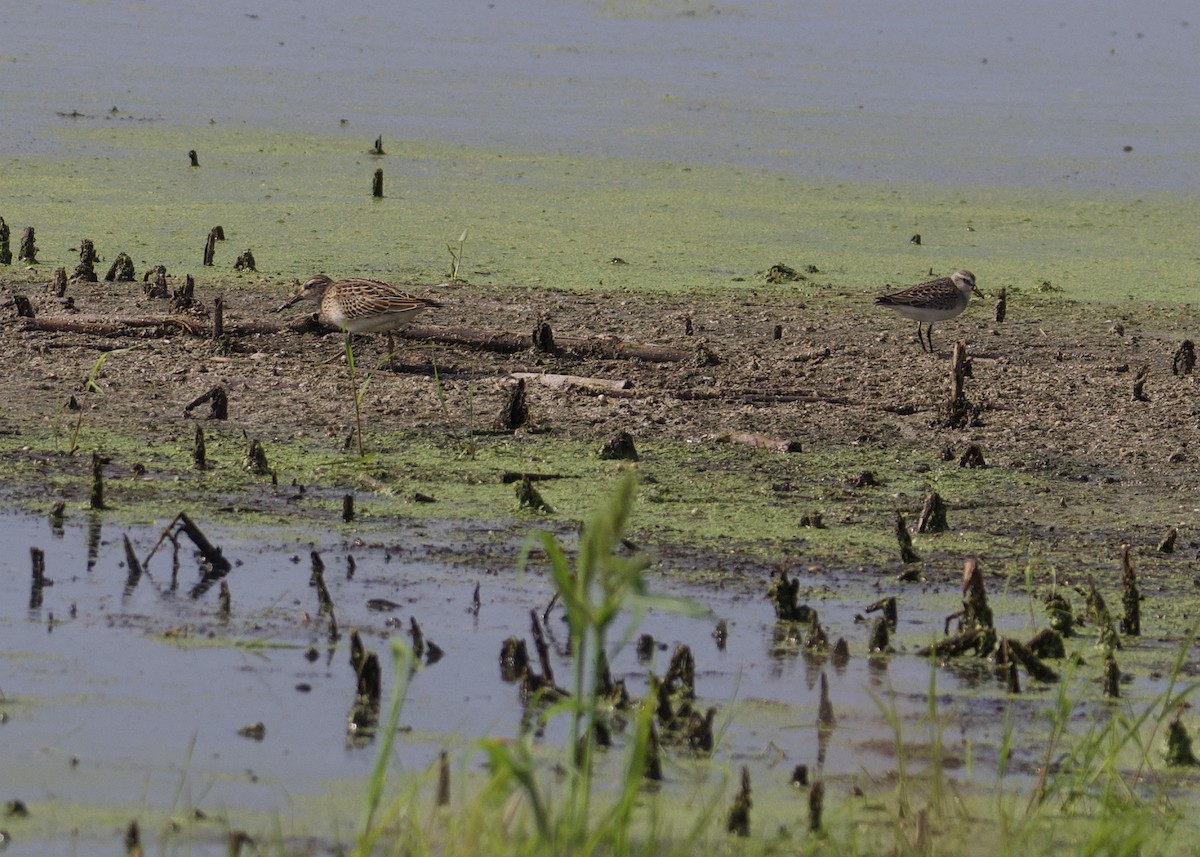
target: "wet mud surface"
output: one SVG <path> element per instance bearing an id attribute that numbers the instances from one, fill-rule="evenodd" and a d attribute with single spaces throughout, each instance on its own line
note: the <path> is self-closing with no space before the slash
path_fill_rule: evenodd
<path id="1" fill-rule="evenodd" d="M 792 286 L 737 281 L 723 294 L 691 297 L 477 288 L 465 283 L 405 287 L 442 302 L 387 355 L 384 337 L 362 337 L 354 345 L 368 450 L 396 437 L 453 451 L 503 438 L 550 438 L 595 452 L 622 431 L 642 450 L 643 493 L 652 505 L 670 505 L 674 461 L 692 482 L 733 470 L 792 527 L 759 541 L 737 522 L 639 528 L 636 510 L 630 537 L 653 557 L 651 585 L 694 598 L 712 611 L 703 621 L 651 616 L 645 629 L 660 642 L 648 663 L 627 652 L 613 669 L 633 683 L 665 668 L 673 646 L 684 641 L 696 652 L 700 695 L 731 719 L 720 760 L 779 783 L 798 761 L 852 783 L 890 776 L 896 747 L 871 693 L 885 695 L 907 723 L 917 724 L 927 705 L 928 661 L 912 654 L 941 635 L 942 618 L 960 605 L 957 575 L 972 552 L 990 572 L 998 624 L 1017 634 L 1046 626 L 1039 598 L 1048 582 L 1077 585 L 1097 571 L 1114 604 L 1119 544 L 1130 542 L 1142 579 L 1148 641 L 1132 644 L 1134 693 L 1156 693 L 1192 619 L 1186 603 L 1199 550 L 1193 527 L 1200 476 L 1194 445 L 1200 414 L 1196 379 L 1175 359 L 1194 319 L 1190 308 L 1100 307 L 1010 291 L 1005 321 L 995 322 L 990 298 L 934 329 L 935 355 L 921 353 L 912 324 L 869 305 L 872 292 L 832 285 L 816 275 Z M 570 515 L 530 515 L 509 499 L 472 523 L 460 511 L 339 526 L 334 511 L 344 481 L 340 471 L 303 487 L 330 500 L 321 514 L 293 502 L 299 488 L 283 483 L 254 501 L 287 524 L 239 526 L 236 502 L 180 490 L 150 452 L 166 440 L 185 447 L 196 427 L 353 460 L 354 411 L 341 334 L 288 331 L 232 334 L 222 345 L 166 327 L 149 336 L 27 331 L 6 306 L 2 347 L 15 370 L 0 377 L 3 414 L 10 497 L 31 510 L 67 502 L 67 571 L 51 557 L 45 605 L 10 611 L 6 623 L 53 639 L 51 662 L 75 663 L 38 693 L 7 686 L 9 716 L 29 724 L 24 705 L 70 720 L 97 681 L 123 700 L 142 696 L 168 713 L 151 755 L 165 762 L 155 786 L 181 776 L 207 800 L 266 812 L 367 773 L 372 756 L 345 731 L 354 695 L 345 634 L 355 629 L 386 662 L 388 636 L 410 638 L 413 618 L 446 657 L 421 669 L 405 713 L 404 762 L 417 770 L 462 737 L 515 734 L 521 726 L 517 692 L 496 674 L 499 641 L 528 633 L 529 611 L 546 609 L 553 591 L 534 560 L 528 576 L 515 573 L 521 542 L 532 529 L 545 526 L 570 545 L 577 523 Z M 186 537 L 172 562 L 169 543 L 132 587 L 118 534 L 133 533 L 136 554 L 145 555 L 165 520 L 137 520 L 145 507 L 86 512 L 85 452 L 113 437 L 133 438 L 133 449 L 110 440 L 109 473 L 135 470 L 142 503 L 222 510 L 201 524 L 233 560 L 232 610 L 224 616 L 215 587 L 197 594 L 198 566 Z M 947 767 L 990 764 L 1005 716 L 1036 720 L 1050 686 L 1030 682 L 1030 698 L 1008 702 L 990 670 L 965 663 L 939 671 L 938 688 L 964 749 L 941 759 Z M 145 298 L 140 285 L 72 284 L 76 314 L 66 313 L 38 279 L 15 280 L 6 292 L 30 295 L 38 316 L 113 321 L 167 313 L 166 301 Z M 802 577 L 801 595 L 817 607 L 832 639 L 847 637 L 853 658 L 840 668 L 778 633 L 765 589 L 780 567 Z M 890 521 L 897 510 L 915 518 L 929 482 L 951 496 L 951 534 L 916 545 L 925 556 L 915 583 L 904 584 Z M 252 287 L 197 286 L 201 302 L 224 290 L 226 326 L 298 319 L 272 312 L 293 292 L 291 283 L 265 281 Z M 144 751 L 132 737 L 95 751 L 124 702 L 79 729 L 83 780 L 112 774 Z M 902 600 L 890 667 L 865 656 L 870 602 L 891 594 Z M 952 342 L 968 342 L 967 423 L 944 426 Z M 511 393 L 514 372 L 576 376 L 559 387 L 527 377 L 528 422 L 513 433 L 495 428 Z M 547 494 L 592 508 L 606 497 L 610 480 L 576 478 L 543 484 Z M 61 775 L 35 748 L 63 737 L 29 725 L 20 759 L 37 783 Z M 26 545 L 56 538 L 43 518 L 12 533 L 11 579 L 23 580 Z M 342 636 L 337 639 L 308 579 L 312 550 L 322 556 Z M 818 749 L 818 684 L 829 674 L 840 726 L 831 743 Z M 227 392 L 228 417 L 219 428 L 193 401 L 215 386 Z M 196 763 L 180 775 L 197 706 L 207 706 Z M 1036 776 L 1037 747 L 1013 752 L 1013 782 Z M 670 772 L 678 787 L 717 776 L 683 759 Z M 508 354 L 479 346 L 482 331 L 532 342 Z M 391 490 L 368 458 L 357 497 Z M 122 651 L 142 650 L 144 690 L 132 686 Z M 568 462 L 534 456 L 523 464 L 527 472 L 573 471 Z M 987 467 L 958 466 L 969 445 L 977 444 Z M 69 799 L 85 805 L 103 795 L 77 782 Z M 1155 549 L 1170 527 L 1178 529 L 1172 554 Z M 728 623 L 728 648 L 713 642 L 716 621 Z M 321 816 L 334 829 L 358 809 Z M 1090 696 L 1095 664 L 1077 677 Z M 76 419 L 81 452 L 66 455 Z M 6 597 L 19 606 L 27 595 L 21 582 Z M 470 609 L 479 584 L 483 609 Z M 801 519 L 823 508 L 824 522 Z"/>

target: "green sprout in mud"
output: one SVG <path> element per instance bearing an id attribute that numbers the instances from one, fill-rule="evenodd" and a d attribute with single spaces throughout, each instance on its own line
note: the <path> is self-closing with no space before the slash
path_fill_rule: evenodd
<path id="1" fill-rule="evenodd" d="M 458 238 L 457 247 L 453 244 L 448 244 L 447 247 L 451 257 L 451 265 L 449 273 L 449 278 L 450 282 L 459 282 L 460 278 L 459 274 L 463 257 L 465 244 L 468 234 L 468 229 L 464 229 Z"/>
<path id="2" fill-rule="evenodd" d="M 94 363 L 90 371 L 83 382 L 82 387 L 82 393 L 102 392 L 97 382 L 106 359 L 110 356 L 124 353 L 132 350 L 135 347 L 115 349 L 101 353 Z M 77 414 L 71 431 L 70 444 L 66 455 L 73 456 L 78 450 L 78 444 L 82 423 L 84 408 L 76 403 Z M 56 419 L 55 432 L 57 446 L 57 421 Z"/>

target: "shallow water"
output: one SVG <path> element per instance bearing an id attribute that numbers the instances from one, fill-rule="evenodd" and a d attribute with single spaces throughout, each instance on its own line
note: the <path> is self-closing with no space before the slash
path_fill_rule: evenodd
<path id="1" fill-rule="evenodd" d="M 1192 85 L 1200 76 L 1200 24 L 1187 0 L 1138 6 L 1117 0 L 1090 2 L 823 3 L 549 2 L 388 3 L 373 0 L 340 4 L 189 0 L 173 4 L 72 3 L 66 11 L 20 3 L 7 10 L 0 54 L 6 84 L 0 92 L 0 154 L 25 156 L 55 149 L 55 130 L 96 122 L 244 125 L 276 129 L 330 129 L 344 119 L 373 138 L 437 140 L 534 152 L 626 156 L 693 163 L 752 164 L 815 177 L 1047 187 L 1194 190 L 1200 187 L 1200 121 Z"/>
<path id="2" fill-rule="evenodd" d="M 552 591 L 540 573 L 518 574 L 494 557 L 475 567 L 435 557 L 467 536 L 486 534 L 486 528 L 405 524 L 385 538 L 378 533 L 321 534 L 316 538 L 343 639 L 330 648 L 327 619 L 319 615 L 305 533 L 276 531 L 259 541 L 212 522 L 196 522 L 235 564 L 228 577 L 233 607 L 228 621 L 219 616 L 216 586 L 192 598 L 201 569 L 184 537 L 174 589 L 171 544 L 156 553 L 142 578 L 130 586 L 122 538 L 127 534 L 143 559 L 157 540 L 158 529 L 121 527 L 76 512 L 57 534 L 44 518 L 0 515 L 0 542 L 9 547 L 0 563 L 0 714 L 5 715 L 0 753 L 7 799 L 20 798 L 41 818 L 86 806 L 138 813 L 230 812 L 231 824 L 247 823 L 249 813 L 290 814 L 296 802 L 334 789 L 350 802 L 323 807 L 312 827 L 327 831 L 354 825 L 375 743 L 350 741 L 345 722 L 355 696 L 347 636 L 356 628 L 385 663 L 384 699 L 392 685 L 386 636 L 407 636 L 411 616 L 446 655 L 415 674 L 403 711 L 394 772 L 424 770 L 447 748 L 458 763 L 479 769 L 483 759 L 467 747 L 475 737 L 518 735 L 522 712 L 516 688 L 500 679 L 498 660 L 502 640 L 515 634 L 529 643 L 529 610 L 544 610 Z M 675 644 L 687 643 L 696 655 L 698 707 L 718 706 L 718 724 L 731 720 L 706 777 L 717 783 L 721 771 L 749 764 L 764 794 L 784 792 L 793 766 L 802 763 L 830 778 L 886 775 L 897 763 L 880 703 L 895 709 L 913 740 L 925 741 L 929 666 L 917 656 L 870 662 L 865 656 L 866 626 L 855 621 L 862 608 L 847 578 L 812 579 L 810 597 L 831 637 L 846 636 L 854 657 L 843 667 L 774 645 L 775 617 L 758 580 L 716 591 L 672 584 L 666 575 L 651 573 L 652 587 L 694 598 L 714 612 L 701 620 L 653 613 L 642 625 L 660 644 L 650 663 L 638 663 L 630 645 L 615 655 L 612 669 L 642 695 L 648 669 L 663 675 Z M 939 634 L 943 599 L 925 589 L 902 598 L 898 645 L 912 649 Z M 946 741 L 964 749 L 972 742 L 984 767 L 1002 725 L 991 705 L 958 712 Z M 819 760 L 816 720 L 820 674 L 826 674 L 839 722 Z M 954 695 L 978 682 L 979 674 L 941 670 L 936 678 L 942 704 L 955 708 Z M 31 606 L 30 546 L 45 550 L 47 585 L 38 606 Z M 667 788 L 686 788 L 693 777 L 686 752 L 668 751 Z M 729 624 L 728 644 L 720 651 L 711 635 L 718 616 Z M 260 721 L 266 728 L 261 741 L 240 736 L 237 730 Z M 560 650 L 555 659 L 559 684 L 568 684 L 569 664 Z M 561 717 L 544 737 L 548 747 L 563 744 Z M 367 600 L 383 598 L 399 606 L 382 612 L 368 608 Z M 553 611 L 549 629 L 565 640 L 560 610 Z M 477 617 L 468 610 L 476 582 L 483 602 Z M 1037 693 L 1012 709 L 1040 706 Z M 355 557 L 356 572 L 349 578 L 346 555 Z M 501 557 L 516 551 L 501 538 Z"/>

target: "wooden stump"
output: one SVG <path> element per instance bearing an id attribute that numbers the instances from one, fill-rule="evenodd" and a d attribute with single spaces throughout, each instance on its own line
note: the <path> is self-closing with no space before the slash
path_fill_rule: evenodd
<path id="1" fill-rule="evenodd" d="M 30 226 L 24 229 L 21 240 L 19 249 L 18 260 L 27 262 L 31 264 L 36 264 L 36 254 L 37 250 L 34 227 Z"/>

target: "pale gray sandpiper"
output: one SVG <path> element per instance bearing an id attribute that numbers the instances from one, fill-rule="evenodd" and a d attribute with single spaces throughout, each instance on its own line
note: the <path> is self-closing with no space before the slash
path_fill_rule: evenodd
<path id="1" fill-rule="evenodd" d="M 324 274 L 316 274 L 303 283 L 299 293 L 280 307 L 280 312 L 302 300 L 318 301 L 318 317 L 322 323 L 352 333 L 388 333 L 390 352 L 392 348 L 392 333 L 408 326 L 418 314 L 428 309 L 442 306 L 439 302 L 406 293 L 389 284 L 371 279 L 351 278 L 335 281 Z"/>
<path id="2" fill-rule="evenodd" d="M 979 293 L 975 283 L 975 277 L 970 271 L 960 270 L 949 276 L 928 281 L 897 292 L 877 297 L 874 304 L 889 308 L 906 318 L 918 320 L 918 339 L 924 351 L 928 338 L 928 352 L 933 353 L 931 333 L 934 322 L 955 318 L 965 310 L 973 293 Z M 927 325 L 924 338 L 922 338 L 922 324 Z"/>

